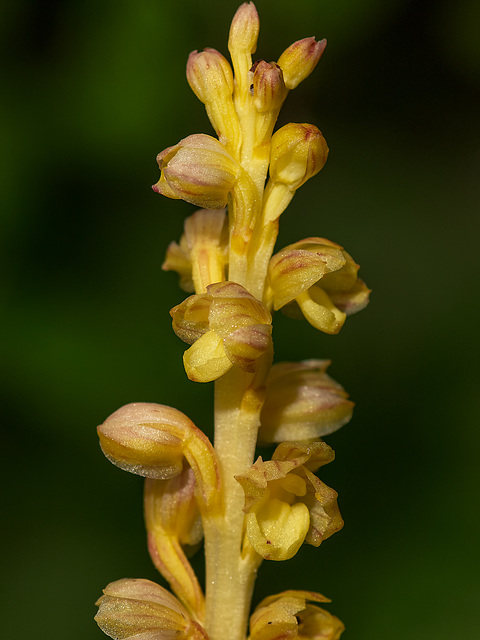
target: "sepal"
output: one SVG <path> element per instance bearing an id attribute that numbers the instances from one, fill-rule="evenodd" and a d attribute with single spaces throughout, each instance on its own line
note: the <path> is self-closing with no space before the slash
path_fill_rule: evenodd
<path id="1" fill-rule="evenodd" d="M 310 360 L 297 363 L 278 363 L 273 366 L 267 380 L 265 401 L 261 414 L 261 424 L 259 432 L 259 441 L 266 444 L 276 442 L 317 439 L 336 431 L 351 419 L 354 403 L 348 400 L 348 395 L 340 384 L 334 381 L 326 372 L 330 362 L 326 360 Z"/>
<path id="2" fill-rule="evenodd" d="M 307 591 L 298 591 L 290 590 L 266 598 L 257 606 L 250 619 L 250 633 L 249 640 L 285 640 L 296 637 L 300 640 L 338 640 L 344 628 L 343 623 L 324 609 L 308 603 L 327 603 L 329 599 L 320 594 Z"/>
<path id="3" fill-rule="evenodd" d="M 99 609 L 95 617 L 97 623 L 103 632 L 115 640 L 174 640 L 208 640 L 208 636 L 202 627 L 188 615 L 187 611 L 173 595 L 157 584 L 145 579 L 123 579 L 111 583 L 103 590 L 104 594 L 96 603 Z"/>

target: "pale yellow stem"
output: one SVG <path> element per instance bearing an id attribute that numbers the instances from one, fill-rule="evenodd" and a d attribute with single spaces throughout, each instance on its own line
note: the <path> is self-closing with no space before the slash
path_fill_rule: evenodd
<path id="1" fill-rule="evenodd" d="M 234 477 L 243 473 L 253 464 L 260 413 L 264 398 L 264 383 L 271 361 L 272 353 L 267 353 L 262 359 L 256 375 L 248 374 L 235 367 L 215 383 L 215 448 L 222 472 L 224 503 L 223 515 L 204 521 L 206 565 L 206 618 L 205 627 L 210 640 L 245 640 L 254 582 L 260 558 L 254 553 L 241 554 L 244 531 L 244 491 Z"/>

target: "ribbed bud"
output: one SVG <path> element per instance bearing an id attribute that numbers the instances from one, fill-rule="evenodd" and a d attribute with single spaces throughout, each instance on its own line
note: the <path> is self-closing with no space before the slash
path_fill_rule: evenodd
<path id="1" fill-rule="evenodd" d="M 297 637 L 301 640 L 338 640 L 344 627 L 340 620 L 322 608 L 306 603 L 310 602 L 321 603 L 329 602 L 329 599 L 320 594 L 312 592 L 290 590 L 265 598 L 256 608 L 250 619 L 250 640 L 280 640 Z"/>
<path id="2" fill-rule="evenodd" d="M 205 104 L 213 100 L 222 101 L 226 99 L 231 99 L 233 91 L 233 73 L 230 65 L 224 56 L 219 52 L 212 48 L 206 48 L 203 52 L 194 51 L 190 53 L 187 64 L 187 80 L 192 90 L 200 101 Z"/>
<path id="3" fill-rule="evenodd" d="M 191 296 L 170 311 L 174 331 L 183 340 L 193 346 L 184 353 L 184 363 L 187 375 L 192 381 L 207 382 L 217 379 L 235 365 L 248 372 L 255 372 L 257 359 L 271 347 L 271 316 L 265 307 L 240 285 L 229 281 L 213 284 L 207 287 L 207 293 Z"/>
<path id="4" fill-rule="evenodd" d="M 256 462 L 245 474 L 235 477 L 245 491 L 245 518 L 246 534 L 250 543 L 258 554 L 266 559 L 277 560 L 285 560 L 294 556 L 304 541 L 315 546 L 341 528 L 343 524 L 336 502 L 337 494 L 318 479 L 312 472 L 334 459 L 334 452 L 323 442 L 308 443 L 284 443 L 278 446 L 273 455 L 271 461 L 264 462 L 261 457 Z"/>
<path id="5" fill-rule="evenodd" d="M 211 443 L 202 431 L 198 429 L 186 415 L 174 408 L 153 403 L 133 403 L 123 407 L 113 414 L 97 429 L 102 450 L 111 462 L 122 469 L 145 477 L 166 480 L 179 475 L 184 467 L 184 457 L 194 472 L 197 483 L 196 495 L 201 509 L 217 508 L 220 491 L 220 477 L 217 460 Z"/>
<path id="6" fill-rule="evenodd" d="M 241 136 L 238 116 L 235 110 L 232 96 L 234 87 L 232 68 L 223 55 L 214 49 L 208 48 L 201 52 L 194 51 L 190 54 L 187 65 L 187 79 L 196 96 L 205 104 L 207 115 L 221 141 L 231 149 L 235 149 L 239 146 Z"/>
<path id="7" fill-rule="evenodd" d="M 174 146 L 167 148 L 156 157 L 161 173 L 160 180 L 152 187 L 154 191 L 173 199 L 182 199 L 194 205 L 210 209 L 224 208 L 227 202 L 228 196 L 236 181 L 240 168 L 236 161 L 219 141 L 212 137 L 204 134 L 196 134 L 187 137 Z"/>
<path id="8" fill-rule="evenodd" d="M 294 317 L 303 315 L 313 326 L 327 333 L 334 334 L 338 333 L 343 325 L 347 316 L 359 311 L 367 305 L 370 291 L 357 276 L 358 266 L 341 246 L 322 238 L 308 238 L 288 246 L 272 257 L 269 267 L 269 293 L 275 309 L 283 308 L 286 313 Z"/>
<path id="9" fill-rule="evenodd" d="M 328 147 L 322 134 L 315 125 L 290 123 L 277 130 L 272 138 L 270 157 L 270 177 L 273 182 L 283 184 L 292 190 L 296 190 L 323 168 L 328 156 Z"/>
<path id="10" fill-rule="evenodd" d="M 330 362 L 326 360 L 310 360 L 297 363 L 280 363 L 273 365 L 267 381 L 265 402 L 261 414 L 261 426 L 259 432 L 259 440 L 263 443 L 317 439 L 336 431 L 351 419 L 354 403 L 348 400 L 348 395 L 340 384 L 334 381 L 326 372 Z"/>
<path id="11" fill-rule="evenodd" d="M 144 579 L 124 579 L 110 583 L 104 590 L 104 594 L 96 603 L 99 608 L 95 619 L 102 631 L 115 640 L 127 640 L 131 639 L 146 640 L 208 640 L 207 635 L 200 625 L 191 619 L 186 610 L 173 595 L 155 583 Z"/>
<path id="12" fill-rule="evenodd" d="M 253 74 L 253 92 L 255 108 L 261 113 L 265 112 L 278 111 L 283 103 L 287 94 L 287 90 L 283 78 L 282 70 L 275 62 L 269 63 L 263 60 L 259 60 L 252 68 Z"/>
<path id="13" fill-rule="evenodd" d="M 166 479 L 178 475 L 183 467 L 184 447 L 181 432 L 195 425 L 182 413 L 171 407 L 146 403 L 135 403 L 124 406 L 111 415 L 97 430 L 102 450 L 106 457 L 119 468 L 141 476 Z"/>
<path id="14" fill-rule="evenodd" d="M 238 9 L 233 18 L 230 29 L 228 44 L 229 51 L 233 55 L 237 53 L 247 53 L 251 54 L 255 52 L 257 43 L 260 25 L 257 11 L 253 2 L 244 2 Z"/>
<path id="15" fill-rule="evenodd" d="M 308 37 L 294 43 L 283 52 L 278 61 L 279 66 L 282 68 L 287 89 L 291 90 L 295 88 L 312 73 L 324 51 L 328 42 L 324 39 L 318 42 L 313 37 Z"/>

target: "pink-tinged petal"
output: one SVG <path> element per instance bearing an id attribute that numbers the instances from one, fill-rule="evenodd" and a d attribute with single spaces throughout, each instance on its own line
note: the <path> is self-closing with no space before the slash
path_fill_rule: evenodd
<path id="1" fill-rule="evenodd" d="M 148 580 L 140 579 L 135 580 L 125 579 L 110 583 L 104 591 L 104 595 L 96 603 L 100 608 L 95 618 L 96 622 L 105 633 L 115 640 L 208 640 L 206 633 L 199 625 L 190 618 L 186 610 L 174 596 L 158 585 Z"/>

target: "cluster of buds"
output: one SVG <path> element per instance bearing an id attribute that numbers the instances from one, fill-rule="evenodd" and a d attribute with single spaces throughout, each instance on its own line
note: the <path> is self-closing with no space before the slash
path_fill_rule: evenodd
<path id="1" fill-rule="evenodd" d="M 327 334 L 338 334 L 348 316 L 366 307 L 370 291 L 357 275 L 359 267 L 340 245 L 320 237 L 302 239 L 273 254 L 280 217 L 299 188 L 324 167 L 329 151 L 321 131 L 312 124 L 290 123 L 273 132 L 277 117 L 288 93 L 311 74 L 323 53 L 327 42 L 308 37 L 288 47 L 276 62 L 252 61 L 259 33 L 259 18 L 252 2 L 243 4 L 233 18 L 228 43 L 232 64 L 219 52 L 211 48 L 190 53 L 187 65 L 187 82 L 204 106 L 216 135 L 192 134 L 157 155 L 161 177 L 152 189 L 167 198 L 180 199 L 201 208 L 186 219 L 181 239 L 169 245 L 163 269 L 178 273 L 181 289 L 191 294 L 170 311 L 174 333 L 190 346 L 182 356 L 186 373 L 192 382 L 215 382 L 214 443 L 183 413 L 166 405 L 143 403 L 128 404 L 109 417 L 98 429 L 101 447 L 108 459 L 124 470 L 145 477 L 145 518 L 151 559 L 175 595 L 148 579 L 119 580 L 108 585 L 99 601 L 96 619 L 103 631 L 115 640 L 146 639 L 245 640 L 255 576 L 262 560 L 281 561 L 292 558 L 305 542 L 316 547 L 344 526 L 335 492 L 316 475 L 322 466 L 334 460 L 335 454 L 323 438 L 345 425 L 352 417 L 353 405 L 343 387 L 326 374 L 330 361 L 314 359 L 298 363 L 273 363 L 272 317 L 279 309 Z M 344 628 L 342 622 L 318 604 L 329 600 L 318 593 L 287 590 L 262 601 L 250 617 L 248 640 L 338 640 Z M 205 540 L 206 578 L 204 591 L 188 559 Z M 264 446 L 277 445 L 269 460 L 255 459 L 256 442 Z"/>

